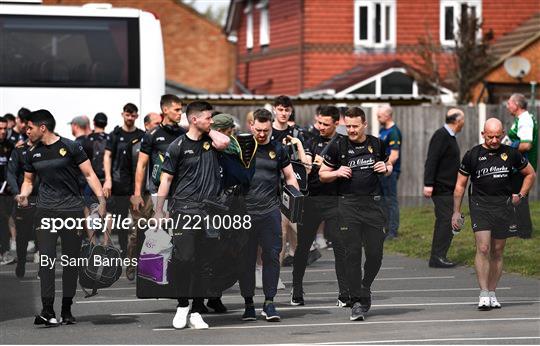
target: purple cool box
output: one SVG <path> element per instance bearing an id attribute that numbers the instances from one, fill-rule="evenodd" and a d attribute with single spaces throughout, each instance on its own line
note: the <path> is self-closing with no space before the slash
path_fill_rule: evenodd
<path id="1" fill-rule="evenodd" d="M 139 258 L 138 265 L 138 276 L 152 281 L 158 284 L 163 285 L 168 283 L 166 275 L 166 269 L 164 263 L 164 259 L 163 255 L 155 254 L 141 254 Z"/>

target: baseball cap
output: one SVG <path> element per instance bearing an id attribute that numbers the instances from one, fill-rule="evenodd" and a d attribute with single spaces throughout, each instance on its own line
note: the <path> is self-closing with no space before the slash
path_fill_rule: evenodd
<path id="1" fill-rule="evenodd" d="M 212 118 L 214 122 L 211 127 L 213 128 L 211 129 L 225 129 L 235 127 L 234 120 L 233 116 L 229 114 L 223 113 L 216 115 Z"/>

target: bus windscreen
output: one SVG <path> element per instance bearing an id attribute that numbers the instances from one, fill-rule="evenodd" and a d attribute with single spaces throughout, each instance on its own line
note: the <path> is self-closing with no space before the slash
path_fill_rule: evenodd
<path id="1" fill-rule="evenodd" d="M 136 88 L 140 88 L 139 18 L 122 18 L 42 16 L 0 15 L 0 86 L 27 87 Z"/>

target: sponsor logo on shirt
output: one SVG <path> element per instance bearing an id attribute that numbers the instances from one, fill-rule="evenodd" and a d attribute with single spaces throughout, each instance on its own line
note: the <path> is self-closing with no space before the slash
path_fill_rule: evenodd
<path id="1" fill-rule="evenodd" d="M 205 142 L 203 143 L 203 147 L 205 150 L 209 150 L 210 148 L 210 144 L 209 142 Z"/>
<path id="2" fill-rule="evenodd" d="M 493 176 L 493 178 L 504 178 L 508 177 L 509 171 L 508 167 L 503 166 L 499 167 L 495 166 L 492 166 L 488 168 L 482 168 L 478 170 L 477 171 L 477 178 L 479 178 L 487 176 Z"/>
<path id="3" fill-rule="evenodd" d="M 158 137 L 157 136 L 156 141 L 165 141 L 165 137 Z"/>
<path id="4" fill-rule="evenodd" d="M 64 148 L 62 148 L 59 150 L 59 153 L 61 156 L 65 156 L 67 152 L 68 151 Z"/>
<path id="5" fill-rule="evenodd" d="M 194 154 L 194 151 L 190 149 L 184 151 L 184 155 L 189 154 Z"/>
<path id="6" fill-rule="evenodd" d="M 371 157 L 372 158 L 367 159 L 361 158 L 355 160 L 349 161 L 349 167 L 352 168 L 360 167 L 360 169 L 367 169 L 372 167 L 375 163 L 375 159 Z"/>
<path id="7" fill-rule="evenodd" d="M 502 153 L 501 155 L 501 159 L 504 161 L 506 161 L 508 157 L 506 153 Z"/>
<path id="8" fill-rule="evenodd" d="M 370 146 L 368 146 L 368 151 L 371 153 L 373 153 L 373 148 Z"/>
<path id="9" fill-rule="evenodd" d="M 483 161 L 487 160 L 487 157 L 483 156 L 484 157 L 479 157 L 478 161 L 479 159 L 479 161 Z"/>
<path id="10" fill-rule="evenodd" d="M 31 157 L 36 158 L 40 158 L 41 157 L 41 153 L 36 153 Z"/>
<path id="11" fill-rule="evenodd" d="M 270 151 L 269 153 L 269 157 L 273 160 L 274 158 L 275 160 L 276 154 L 274 151 Z"/>

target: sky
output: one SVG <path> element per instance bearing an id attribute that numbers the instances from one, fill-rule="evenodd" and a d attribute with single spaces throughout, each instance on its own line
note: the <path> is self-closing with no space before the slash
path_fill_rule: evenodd
<path id="1" fill-rule="evenodd" d="M 195 1 L 192 5 L 196 10 L 202 13 L 204 13 L 209 6 L 211 6 L 215 9 L 222 8 L 220 7 L 227 9 L 229 5 L 230 1 L 231 0 L 195 0 Z M 192 1 L 188 1 L 184 0 L 184 2 L 186 2 L 190 3 Z"/>

